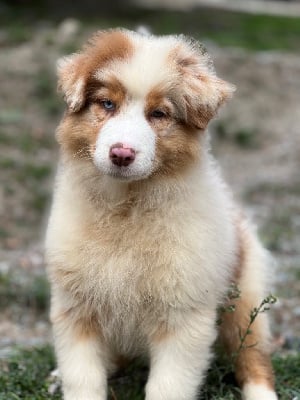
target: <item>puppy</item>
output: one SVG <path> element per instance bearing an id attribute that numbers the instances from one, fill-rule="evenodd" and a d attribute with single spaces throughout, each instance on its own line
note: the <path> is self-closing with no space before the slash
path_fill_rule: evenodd
<path id="1" fill-rule="evenodd" d="M 52 289 L 51 316 L 59 368 L 61 372 L 65 400 L 105 400 L 107 395 L 107 376 L 118 367 L 118 360 L 143 355 L 149 356 L 150 371 L 146 389 L 146 400 L 195 400 L 211 359 L 211 348 L 218 334 L 216 323 L 218 306 L 223 303 L 232 281 L 241 289 L 241 297 L 237 299 L 235 312 L 225 314 L 219 331 L 221 340 L 229 353 L 235 353 L 240 346 L 240 335 L 246 332 L 251 310 L 264 299 L 266 261 L 264 251 L 253 233 L 236 208 L 209 152 L 206 127 L 219 108 L 233 93 L 234 87 L 216 76 L 209 57 L 198 43 L 182 36 L 144 36 L 124 29 L 97 32 L 80 52 L 58 61 L 58 86 L 67 104 L 67 109 L 56 133 L 61 147 L 61 157 L 47 234 L 46 249 L 49 276 Z M 235 360 L 236 376 L 245 400 L 275 400 L 273 376 L 268 352 L 269 330 L 265 314 L 258 316 Z"/>

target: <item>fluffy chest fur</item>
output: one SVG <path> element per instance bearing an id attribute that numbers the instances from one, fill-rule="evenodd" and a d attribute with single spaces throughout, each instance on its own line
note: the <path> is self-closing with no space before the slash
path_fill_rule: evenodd
<path id="1" fill-rule="evenodd" d="M 49 272 L 54 282 L 58 282 L 71 297 L 73 302 L 80 303 L 98 313 L 106 320 L 104 326 L 119 325 L 126 321 L 126 326 L 134 329 L 148 313 L 147 321 L 168 315 L 168 310 L 175 309 L 185 310 L 204 306 L 215 307 L 225 291 L 232 272 L 236 256 L 235 232 L 232 225 L 230 203 L 225 191 L 218 185 L 209 190 L 203 186 L 206 180 L 213 178 L 198 173 L 189 175 L 187 181 L 168 183 L 147 183 L 141 192 L 141 186 L 130 188 L 126 185 L 115 193 L 112 181 L 108 184 L 105 179 L 91 185 L 89 181 L 82 185 L 78 185 L 79 176 L 76 170 L 62 170 L 59 174 L 55 199 L 49 225 L 47 244 L 50 268 Z M 98 201 L 93 201 L 98 190 Z M 81 175 L 85 170 L 81 164 Z M 218 177 L 213 175 L 217 184 Z M 86 171 L 89 177 L 91 171 Z"/>

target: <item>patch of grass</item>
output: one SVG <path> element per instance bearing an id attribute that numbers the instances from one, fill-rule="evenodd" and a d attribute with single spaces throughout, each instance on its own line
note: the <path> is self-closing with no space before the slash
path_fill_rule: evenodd
<path id="1" fill-rule="evenodd" d="M 37 165 L 29 163 L 22 164 L 24 165 L 19 165 L 15 175 L 19 183 L 23 183 L 27 187 L 30 192 L 30 196 L 27 201 L 29 208 L 38 211 L 40 215 L 44 212 L 50 196 L 50 187 L 45 188 L 44 182 L 50 175 L 52 171 L 52 166 L 47 164 L 39 164 Z"/>
<path id="2" fill-rule="evenodd" d="M 4 158 L 0 159 L 0 168 L 4 170 L 5 169 L 14 169 L 16 166 L 16 164 L 15 160 L 11 159 L 12 158 L 8 158 L 2 157 Z"/>
<path id="3" fill-rule="evenodd" d="M 199 38 L 205 38 L 212 40 L 223 46 L 241 47 L 252 50 L 283 49 L 295 50 L 299 49 L 300 22 L 300 18 L 292 18 L 275 16 L 259 15 L 253 15 L 229 11 L 200 8 L 185 13 L 175 12 L 164 12 L 154 15 L 149 15 L 145 22 L 154 27 L 154 30 L 162 33 L 179 32 L 184 32 Z"/>
<path id="4" fill-rule="evenodd" d="M 85 19 L 84 14 L 81 14 L 80 19 L 85 20 L 87 25 L 91 26 L 91 20 L 96 29 L 109 27 L 122 26 L 130 28 L 134 28 L 140 24 L 146 24 L 152 29 L 154 33 L 164 34 L 177 33 L 184 33 L 195 37 L 204 41 L 215 41 L 219 46 L 239 47 L 251 50 L 282 50 L 299 51 L 300 44 L 298 39 L 300 35 L 300 17 L 290 17 L 266 15 L 257 15 L 225 10 L 212 9 L 208 7 L 198 7 L 185 12 L 170 10 L 148 10 L 129 7 L 120 14 L 115 13 L 108 16 L 104 19 L 100 18 L 94 19 Z"/>
<path id="5" fill-rule="evenodd" d="M 7 238 L 9 237 L 9 233 L 4 227 L 0 227 L 0 240 L 3 239 Z M 0 285 L 1 283 L 1 275 L 0 277 Z"/>
<path id="6" fill-rule="evenodd" d="M 28 179 L 32 179 L 36 181 L 40 181 L 43 180 L 49 176 L 51 172 L 51 166 L 47 164 L 43 165 L 36 165 L 28 162 L 21 166 L 23 167 L 19 169 L 17 176 L 17 177 L 20 181 L 20 182 L 25 180 Z"/>
<path id="7" fill-rule="evenodd" d="M 46 399 L 61 400 L 62 398 L 59 390 L 51 396 L 48 392 L 48 388 L 50 383 L 48 377 L 50 373 L 55 367 L 55 360 L 53 349 L 49 346 L 43 347 L 31 350 L 21 350 L 0 365 L 0 400 L 42 400 Z M 148 370 L 146 366 L 142 362 L 138 361 L 131 364 L 127 369 L 122 371 L 117 377 L 112 378 L 109 382 L 109 400 L 142 400 L 144 397 L 144 386 L 147 378 Z M 276 386 L 280 400 L 292 400 L 300 396 L 300 353 L 286 357 L 282 357 L 278 355 L 273 358 L 273 363 L 277 380 Z M 199 400 L 231 400 L 240 399 L 240 390 L 236 387 L 232 373 L 227 373 L 228 367 L 219 361 L 215 361 L 209 371 L 207 380 Z"/>
<path id="8" fill-rule="evenodd" d="M 34 94 L 39 98 L 41 98 L 41 99 L 53 94 L 54 83 L 54 79 L 51 74 L 47 70 L 43 69 L 41 69 L 34 79 L 36 79 L 35 84 Z"/>
<path id="9" fill-rule="evenodd" d="M 55 142 L 54 140 L 54 136 L 44 135 L 37 137 L 31 132 L 24 131 L 17 134 L 11 134 L 6 131 L 0 131 L 0 145 L 16 148 L 27 154 L 32 154 L 44 147 L 45 148 L 53 147 Z"/>
<path id="10" fill-rule="evenodd" d="M 296 354 L 285 357 L 275 356 L 273 359 L 273 364 L 276 376 L 276 387 L 280 400 L 296 400 L 300 399 L 300 353 Z"/>
<path id="11" fill-rule="evenodd" d="M 109 385 L 108 389 L 109 397 L 108 395 L 109 400 L 144 400 L 144 388 L 146 383 L 149 370 L 146 364 L 141 360 L 135 360 L 125 369 L 121 371 L 119 375 L 114 377 L 109 380 Z"/>
<path id="12" fill-rule="evenodd" d="M 253 130 L 247 129 L 240 129 L 239 131 L 235 132 L 234 136 L 234 140 L 239 147 L 246 149 L 254 149 L 258 147 L 258 143 L 257 136 Z"/>
<path id="13" fill-rule="evenodd" d="M 29 41 L 32 37 L 32 31 L 29 27 L 25 25 L 20 22 L 16 22 L 15 24 L 12 24 L 7 27 L 6 34 L 6 40 L 7 44 L 13 45 L 20 44 L 24 42 Z"/>
<path id="14" fill-rule="evenodd" d="M 221 121 L 216 122 L 214 126 L 214 132 L 217 138 L 221 140 L 225 140 L 228 139 L 228 127 L 226 121 L 219 120 Z"/>
<path id="15" fill-rule="evenodd" d="M 35 223 L 37 222 L 36 218 L 33 221 L 33 217 L 40 217 L 45 211 L 49 201 L 51 192 L 51 185 L 49 182 L 53 169 L 53 165 L 50 163 L 41 163 L 17 160 L 7 157 L 3 157 L 0 161 L 0 168 L 12 177 L 13 182 L 16 183 L 25 190 L 25 198 L 23 199 L 23 203 L 27 208 L 26 214 L 22 216 L 22 220 L 25 219 L 27 223 Z M 38 147 L 41 142 L 35 141 L 29 137 L 27 137 L 22 140 L 17 140 L 18 146 L 22 146 L 22 152 L 34 155 L 39 150 Z M 4 193 L 8 196 L 15 194 L 16 190 L 15 186 L 10 185 L 10 181 L 9 180 L 3 184 Z"/>
<path id="16" fill-rule="evenodd" d="M 53 169 L 52 163 L 48 162 L 38 162 L 38 158 L 33 161 L 29 161 L 29 157 L 26 157 L 23 161 L 21 156 L 19 160 L 16 160 L 10 157 L 3 157 L 0 161 L 0 168 L 12 177 L 13 182 L 21 185 L 26 194 L 23 202 L 28 209 L 25 217 L 28 223 L 28 218 L 33 222 L 31 218 L 34 214 L 30 211 L 37 211 L 39 216 L 42 215 L 45 210 L 49 200 L 51 191 L 51 186 L 49 182 Z M 13 137 L 8 137 L 6 144 L 19 149 L 25 154 L 33 156 L 50 142 L 50 138 L 44 138 L 36 139 L 29 134 L 24 134 L 23 136 Z M 14 187 L 9 185 L 9 181 L 2 186 L 6 195 L 13 195 Z M 54 144 L 54 139 L 51 138 L 51 142 L 49 146 Z"/>
<path id="17" fill-rule="evenodd" d="M 33 208 L 35 210 L 41 215 L 43 214 L 49 201 L 50 195 L 50 193 L 42 189 L 35 191 L 34 195 L 29 203 L 29 206 Z"/>
<path id="18" fill-rule="evenodd" d="M 300 209 L 300 203 L 297 201 L 300 193 L 300 182 L 291 184 L 287 181 L 284 183 L 264 183 L 257 185 L 255 185 L 245 192 L 244 197 L 244 201 L 254 204 L 261 204 L 267 197 L 272 199 L 272 218 L 265 222 L 260 230 L 261 237 L 266 247 L 273 251 L 286 251 L 286 244 L 294 243 L 299 233 L 299 228 L 296 219 L 292 216 L 299 215 Z M 292 199 L 296 201 L 290 201 L 287 210 L 284 206 L 287 195 Z M 297 245 L 293 244 L 293 248 Z M 276 202 L 273 201 L 276 197 Z"/>
<path id="19" fill-rule="evenodd" d="M 18 352 L 7 361 L 2 363 L 2 370 L 0 376 L 0 400 L 37 400 L 50 399 L 57 400 L 62 398 L 58 393 L 50 397 L 47 390 L 48 386 L 47 378 L 50 372 L 55 366 L 55 360 L 52 348 L 48 346 L 37 349 L 31 350 L 23 350 Z"/>
<path id="20" fill-rule="evenodd" d="M 74 41 L 63 44 L 60 48 L 60 50 L 61 54 L 66 55 L 71 54 L 77 52 L 81 45 L 78 40 L 74 40 Z"/>
<path id="21" fill-rule="evenodd" d="M 259 146 L 259 141 L 258 136 L 255 130 L 250 128 L 245 128 L 241 129 L 233 130 L 230 126 L 226 121 L 219 121 L 215 126 L 214 132 L 216 136 L 219 140 L 225 140 L 230 141 L 236 144 L 237 146 L 246 150 L 249 149 L 257 149 Z"/>
<path id="22" fill-rule="evenodd" d="M 294 234 L 294 230 L 292 224 L 292 216 L 290 213 L 286 213 L 278 212 L 278 214 L 274 215 L 271 221 L 264 225 L 261 231 L 261 236 L 262 240 L 267 248 L 272 251 L 280 251 L 285 249 L 282 249 L 282 244 L 289 241 L 293 239 Z"/>
<path id="23" fill-rule="evenodd" d="M 43 110 L 50 116 L 55 116 L 59 114 L 62 109 L 62 105 L 60 100 L 56 92 L 56 80 L 53 74 L 49 71 L 44 68 L 39 71 L 36 77 L 35 83 L 35 87 L 33 93 L 33 94 L 38 100 Z"/>
<path id="24" fill-rule="evenodd" d="M 21 111 L 17 109 L 2 109 L 0 112 L 0 124 L 3 125 L 14 124 L 18 123 L 22 121 L 23 115 Z M 0 137 L 1 139 L 1 135 Z"/>
<path id="25" fill-rule="evenodd" d="M 128 7 L 112 7 L 111 11 L 107 10 L 100 15 L 96 12 L 92 13 L 91 8 L 78 4 L 68 14 L 68 7 L 64 8 L 64 15 L 57 15 L 57 11 L 61 12 L 61 8 L 51 7 L 47 4 L 40 3 L 36 8 L 21 6 L 13 7 L 0 18 L 0 22 L 9 30 L 8 41 L 17 42 L 26 40 L 39 29 L 38 21 L 43 19 L 56 24 L 64 18 L 69 17 L 70 14 L 84 23 L 84 28 L 90 29 L 92 25 L 97 29 L 120 26 L 133 29 L 139 24 L 146 24 L 156 33 L 164 34 L 177 33 L 183 33 L 194 36 L 204 41 L 214 41 L 221 46 L 239 47 L 251 50 L 279 50 L 300 51 L 300 17 L 289 17 L 265 15 L 258 15 L 199 7 L 185 12 L 166 10 L 149 10 L 132 6 Z M 67 53 L 74 51 L 73 43 L 63 50 Z"/>
<path id="26" fill-rule="evenodd" d="M 293 277 L 296 278 L 297 281 L 300 281 L 300 265 L 293 265 L 293 267 L 291 269 Z"/>
<path id="27" fill-rule="evenodd" d="M 273 182 L 271 183 L 265 182 L 258 185 L 248 190 L 245 195 L 248 198 L 255 199 L 256 196 L 260 194 L 267 195 L 276 196 L 277 198 L 280 197 L 284 197 L 288 191 L 291 195 L 296 195 L 296 196 L 300 195 L 300 182 L 295 183 L 291 184 L 287 181 L 286 183 L 277 183 Z"/>
<path id="28" fill-rule="evenodd" d="M 9 272 L 9 273 L 0 273 L 0 310 L 11 305 L 11 304 L 29 308 L 38 312 L 45 312 L 48 310 L 49 302 L 49 285 L 45 276 L 35 276 L 32 280 L 25 279 L 26 277 L 21 278 L 15 274 Z"/>
<path id="29" fill-rule="evenodd" d="M 25 134 L 20 133 L 22 134 L 18 136 L 17 145 L 20 149 L 22 151 L 25 153 L 29 154 L 34 152 L 39 149 L 39 143 L 32 135 L 24 133 Z"/>

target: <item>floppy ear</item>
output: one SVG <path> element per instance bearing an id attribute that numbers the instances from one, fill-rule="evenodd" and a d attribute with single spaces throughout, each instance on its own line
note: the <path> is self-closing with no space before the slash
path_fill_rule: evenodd
<path id="1" fill-rule="evenodd" d="M 182 78 L 181 89 L 183 94 L 184 110 L 186 121 L 187 123 L 196 127 L 196 128 L 204 130 L 209 122 L 216 114 L 220 106 L 230 98 L 232 97 L 235 87 L 231 84 L 217 77 L 213 68 L 212 63 L 208 56 L 197 43 L 189 43 L 189 48 L 185 45 L 177 54 L 177 64 Z"/>
<path id="2" fill-rule="evenodd" d="M 217 112 L 221 105 L 231 98 L 235 89 L 235 87 L 229 83 L 216 77 L 207 77 L 203 78 L 197 77 L 197 85 L 195 82 L 190 97 L 186 97 L 187 117 L 189 120 L 196 128 L 204 130 L 211 119 L 216 116 Z"/>
<path id="3" fill-rule="evenodd" d="M 63 96 L 69 108 L 72 112 L 76 112 L 80 110 L 83 106 L 85 101 L 85 92 L 86 82 L 84 76 L 80 73 L 81 68 L 82 58 L 81 54 L 72 54 L 72 55 L 65 57 L 60 58 L 57 62 L 58 87 L 58 91 L 63 94 Z"/>

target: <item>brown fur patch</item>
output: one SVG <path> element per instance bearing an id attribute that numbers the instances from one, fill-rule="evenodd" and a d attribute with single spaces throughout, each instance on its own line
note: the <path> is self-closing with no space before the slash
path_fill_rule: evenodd
<path id="1" fill-rule="evenodd" d="M 171 101 L 168 99 L 167 94 L 162 90 L 157 88 L 153 88 L 146 96 L 145 109 L 145 116 L 155 131 L 159 135 L 164 134 L 168 134 L 168 130 L 174 125 L 173 121 L 175 117 L 175 108 Z M 165 113 L 165 116 L 158 118 L 152 117 L 151 113 L 156 110 L 160 110 Z"/>
<path id="2" fill-rule="evenodd" d="M 98 322 L 97 318 L 93 315 L 89 315 L 84 316 L 80 319 L 76 321 L 74 328 L 78 340 L 84 340 L 88 339 L 92 337 L 96 337 L 100 338 L 101 336 L 101 331 Z"/>
<path id="3" fill-rule="evenodd" d="M 155 87 L 147 94 L 146 98 L 145 113 L 147 117 L 150 113 L 150 112 L 156 109 L 160 109 L 165 112 L 168 116 L 174 116 L 175 112 L 174 106 L 170 100 L 169 101 L 169 96 L 166 92 L 166 90 L 163 90 L 159 88 Z"/>
<path id="4" fill-rule="evenodd" d="M 243 268 L 246 256 L 246 251 L 247 241 L 245 229 L 243 227 L 243 222 L 245 217 L 240 213 L 237 216 L 236 214 L 235 223 L 237 243 L 237 261 L 233 270 L 233 279 L 232 279 L 234 283 L 237 283 L 241 277 L 242 276 Z"/>
<path id="5" fill-rule="evenodd" d="M 199 143 L 197 134 L 188 128 L 177 123 L 177 124 L 170 129 L 170 133 L 166 135 L 158 135 L 156 146 L 156 168 L 154 174 L 160 176 L 177 176 L 190 167 L 199 159 Z"/>
<path id="6" fill-rule="evenodd" d="M 175 176 L 179 174 L 194 163 L 199 158 L 199 149 L 198 132 L 184 124 L 179 118 L 179 111 L 176 107 L 176 99 L 171 99 L 172 93 L 168 92 L 168 88 L 162 89 L 155 87 L 148 94 L 146 98 L 145 115 L 153 129 L 157 133 L 156 151 L 155 170 L 154 175 L 163 176 L 161 175 Z M 166 115 L 161 118 L 152 118 L 150 113 L 156 109 L 162 110 Z"/>
<path id="7" fill-rule="evenodd" d="M 99 82 L 97 79 L 92 78 L 89 82 L 87 90 L 87 100 L 93 102 L 98 102 L 102 100 L 106 100 L 108 99 L 113 101 L 118 108 L 124 102 L 126 94 L 126 90 L 119 80 L 114 76 L 110 76 L 104 81 Z"/>
<path id="8" fill-rule="evenodd" d="M 274 378 L 270 358 L 266 349 L 262 348 L 264 329 L 261 325 L 260 316 L 258 316 L 254 323 L 250 326 L 251 334 L 247 335 L 244 344 L 244 348 L 241 349 L 235 361 L 235 373 L 238 384 L 242 387 L 246 383 L 251 381 L 260 384 L 264 384 L 270 388 L 274 389 Z M 220 337 L 229 355 L 235 354 L 240 346 L 240 335 L 244 336 L 249 323 L 250 313 L 256 305 L 251 299 L 251 294 L 243 292 L 243 297 L 230 301 L 230 304 L 235 304 L 236 310 L 231 313 L 225 312 L 222 316 L 222 322 L 220 328 Z"/>
<path id="9" fill-rule="evenodd" d="M 125 33 L 117 30 L 115 31 L 99 31 L 90 39 L 84 47 L 82 52 L 71 56 L 58 63 L 62 66 L 58 68 L 58 90 L 62 92 L 69 106 L 71 111 L 79 111 L 84 105 L 88 88 L 94 81 L 94 73 L 98 70 L 105 67 L 106 65 L 114 60 L 123 60 L 130 57 L 133 52 L 133 45 Z M 82 83 L 78 87 L 78 82 Z"/>
<path id="10" fill-rule="evenodd" d="M 108 119 L 115 115 L 119 112 L 125 101 L 126 95 L 125 89 L 116 78 L 112 77 L 105 82 L 95 82 L 88 85 L 87 107 L 76 113 L 66 112 L 63 120 L 57 130 L 57 136 L 58 142 L 62 145 L 63 149 L 76 158 L 91 158 L 94 152 L 97 138 L 99 132 Z M 111 100 L 116 106 L 115 111 L 110 111 L 103 109 L 102 100 Z"/>
<path id="11" fill-rule="evenodd" d="M 72 327 L 76 340 L 83 340 L 87 338 L 94 337 L 101 337 L 101 330 L 96 316 L 94 313 L 90 313 L 87 309 L 84 310 L 79 307 L 75 306 L 69 309 L 60 309 L 55 311 L 55 313 L 51 313 L 51 323 L 58 326 Z M 56 278 L 60 278 L 60 273 L 56 274 Z"/>
<path id="12" fill-rule="evenodd" d="M 268 349 L 264 348 L 266 336 L 264 321 L 262 321 L 263 315 L 258 315 L 254 322 L 250 328 L 251 333 L 247 335 L 244 344 L 244 348 L 240 349 L 239 354 L 235 360 L 235 374 L 238 383 L 241 387 L 250 381 L 259 384 L 263 384 L 274 390 L 274 378 Z M 249 325 L 251 312 L 257 305 L 258 299 L 249 291 L 243 286 L 243 290 L 240 298 L 229 300 L 225 307 L 233 304 L 236 310 L 231 313 L 225 311 L 221 316 L 222 322 L 220 328 L 220 337 L 229 355 L 233 355 L 239 349 L 241 342 L 240 337 L 245 335 Z M 241 213 L 236 215 L 235 224 L 239 241 L 237 263 L 233 272 L 233 279 L 239 288 L 239 283 L 243 276 L 243 270 L 245 267 L 249 237 L 249 233 L 245 227 L 244 222 L 244 217 Z"/>
<path id="13" fill-rule="evenodd" d="M 110 31 L 100 31 L 95 33 L 83 48 L 86 59 L 85 67 L 90 72 L 102 67 L 106 64 L 116 59 L 121 60 L 128 58 L 132 55 L 133 51 L 133 45 L 126 34 L 120 30 L 112 30 Z"/>
<path id="14" fill-rule="evenodd" d="M 67 113 L 57 129 L 56 137 L 64 152 L 76 158 L 90 158 L 97 139 L 97 135 L 100 128 L 109 117 L 103 113 L 98 115 L 98 121 L 96 120 L 92 122 L 89 117 L 90 110 L 86 109 L 78 113 L 71 115 Z"/>

